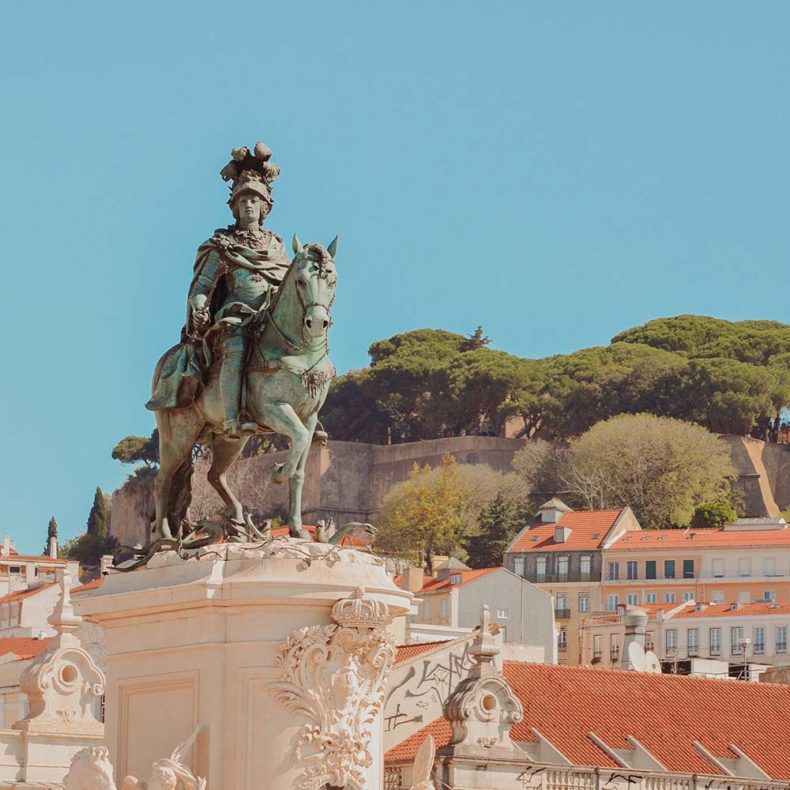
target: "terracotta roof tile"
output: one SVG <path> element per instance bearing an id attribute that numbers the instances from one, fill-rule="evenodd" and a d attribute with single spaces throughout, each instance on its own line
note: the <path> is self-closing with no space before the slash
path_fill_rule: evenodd
<path id="1" fill-rule="evenodd" d="M 0 605 L 28 598 L 56 585 L 56 582 L 49 582 L 33 588 L 18 591 L 10 593 L 4 596 L 0 597 Z"/>
<path id="2" fill-rule="evenodd" d="M 0 564 L 9 564 L 21 561 L 28 562 L 39 562 L 46 565 L 66 565 L 66 560 L 58 558 L 53 558 L 48 556 L 20 555 L 13 553 L 10 555 L 0 555 Z"/>
<path id="3" fill-rule="evenodd" d="M 561 551 L 592 550 L 600 548 L 608 532 L 623 512 L 623 509 L 611 509 L 607 510 L 575 511 L 563 515 L 558 523 L 536 524 L 523 532 L 507 552 L 548 551 Z M 572 531 L 564 543 L 554 543 L 554 527 L 568 528 Z"/>
<path id="4" fill-rule="evenodd" d="M 691 550 L 699 548 L 741 548 L 749 546 L 790 546 L 790 528 L 780 529 L 730 531 L 723 528 L 686 529 L 678 529 L 629 531 L 622 534 L 607 548 L 607 552 L 652 549 L 674 549 L 681 548 Z"/>
<path id="5" fill-rule="evenodd" d="M 694 607 L 678 612 L 671 619 L 684 618 L 723 617 L 768 616 L 790 616 L 790 603 L 746 603 L 738 604 L 734 610 L 731 603 L 718 603 L 716 604 L 704 604 L 698 612 Z"/>
<path id="6" fill-rule="evenodd" d="M 439 640 L 431 642 L 419 643 L 398 646 L 396 649 L 395 664 L 397 664 L 420 655 L 439 646 L 447 644 L 450 640 Z"/>
<path id="7" fill-rule="evenodd" d="M 443 579 L 428 579 L 420 592 L 423 593 L 464 586 L 494 572 L 504 570 L 500 565 L 496 567 L 463 571 L 456 571 L 452 572 L 450 577 Z M 451 583 L 451 577 L 460 576 L 461 578 L 460 582 L 455 584 Z"/>
<path id="8" fill-rule="evenodd" d="M 96 589 L 102 585 L 106 576 L 101 575 L 97 578 L 79 586 L 71 588 L 70 592 L 71 594 L 85 592 L 91 590 Z"/>
<path id="9" fill-rule="evenodd" d="M 31 658 L 37 656 L 45 650 L 49 645 L 51 638 L 39 639 L 35 639 L 27 637 L 11 637 L 0 639 L 0 657 L 10 653 L 15 654 L 19 660 Z"/>
<path id="10" fill-rule="evenodd" d="M 511 731 L 515 741 L 534 742 L 530 728 L 536 728 L 576 765 L 618 767 L 609 755 L 594 744 L 587 734 L 592 731 L 613 749 L 630 749 L 626 736 L 633 736 L 671 772 L 721 774 L 720 770 L 701 756 L 692 743 L 696 739 L 716 757 L 735 758 L 728 745 L 734 744 L 774 779 L 790 779 L 790 686 L 598 669 L 505 661 L 504 674 L 524 706 L 524 718 Z M 386 753 L 388 762 L 412 760 L 425 735 L 431 731 L 440 747 L 449 741 L 449 723 L 440 718 Z"/>

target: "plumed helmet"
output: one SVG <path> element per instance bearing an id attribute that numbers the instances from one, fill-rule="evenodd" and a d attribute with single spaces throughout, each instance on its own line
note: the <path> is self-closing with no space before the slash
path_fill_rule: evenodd
<path id="1" fill-rule="evenodd" d="M 231 193 L 227 204 L 232 205 L 237 197 L 244 192 L 253 192 L 259 195 L 271 206 L 273 202 L 271 190 L 271 184 L 276 180 L 280 173 L 280 168 L 270 160 L 272 152 L 263 142 L 256 142 L 252 153 L 247 147 L 234 148 L 231 153 L 231 159 L 219 174 L 225 182 L 231 182 L 230 187 Z"/>

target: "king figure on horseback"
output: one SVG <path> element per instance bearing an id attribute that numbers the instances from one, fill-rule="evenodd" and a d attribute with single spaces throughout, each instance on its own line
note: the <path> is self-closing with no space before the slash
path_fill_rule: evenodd
<path id="1" fill-rule="evenodd" d="M 226 473 L 254 432 L 274 432 L 289 438 L 290 448 L 286 461 L 273 469 L 272 481 L 289 483 L 288 527 L 293 536 L 305 537 L 301 519 L 301 497 L 307 454 L 312 441 L 326 441 L 317 417 L 335 371 L 329 359 L 328 335 L 337 277 L 334 261 L 337 238 L 327 247 L 293 241 L 294 260 L 287 258 L 282 238 L 261 227 L 272 207 L 271 185 L 280 169 L 270 161 L 271 151 L 260 141 L 252 150 L 237 147 L 220 175 L 232 185 L 228 203 L 237 223 L 219 230 L 199 247 L 187 301 L 187 314 L 179 343 L 163 354 L 155 369 L 148 408 L 155 412 L 159 436 L 159 466 L 154 488 L 155 515 L 152 550 L 161 545 L 206 540 L 188 519 L 196 443 L 211 448 L 211 464 L 206 477 L 226 505 L 224 535 L 231 540 L 261 536 L 226 481 Z"/>

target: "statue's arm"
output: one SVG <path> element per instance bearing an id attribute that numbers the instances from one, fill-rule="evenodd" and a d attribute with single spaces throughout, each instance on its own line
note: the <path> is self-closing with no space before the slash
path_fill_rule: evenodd
<path id="1" fill-rule="evenodd" d="M 205 259 L 200 266 L 193 280 L 188 297 L 188 309 L 191 328 L 198 331 L 204 330 L 211 323 L 210 308 L 211 295 L 225 272 L 225 266 L 217 250 L 211 250 L 206 255 Z"/>

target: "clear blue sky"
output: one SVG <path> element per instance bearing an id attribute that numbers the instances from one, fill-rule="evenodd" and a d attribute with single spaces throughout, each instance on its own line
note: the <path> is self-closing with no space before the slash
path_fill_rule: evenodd
<path id="1" fill-rule="evenodd" d="M 228 219 L 225 188 L 217 176 L 232 147 L 265 140 L 282 170 L 270 224 L 279 234 L 326 242 L 340 232 L 339 283 L 331 350 L 339 371 L 365 365 L 369 342 L 425 325 L 467 333 L 482 323 L 497 347 L 523 356 L 541 356 L 607 342 L 617 331 L 655 317 L 690 312 L 733 318 L 787 318 L 784 287 L 788 270 L 790 6 L 787 2 L 563 2 L 257 3 L 238 5 L 195 2 L 14 3 L 5 7 L 0 37 L 0 234 L 3 386 L 0 390 L 0 526 L 26 551 L 41 551 L 49 516 L 57 515 L 64 538 L 83 529 L 96 485 L 112 490 L 125 472 L 108 454 L 119 437 L 152 430 L 152 417 L 144 408 L 154 361 L 177 339 L 195 247 Z"/>

